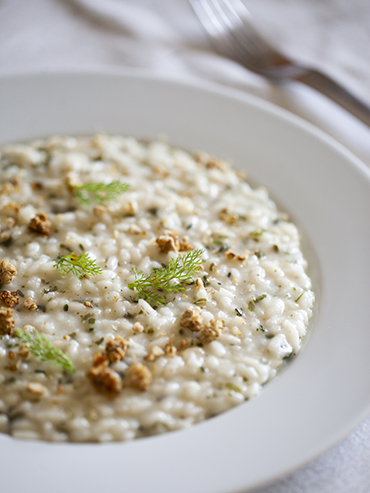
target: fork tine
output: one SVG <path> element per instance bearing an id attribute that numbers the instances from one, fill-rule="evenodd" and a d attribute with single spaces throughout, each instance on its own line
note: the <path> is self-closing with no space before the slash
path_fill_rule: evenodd
<path id="1" fill-rule="evenodd" d="M 250 19 L 250 13 L 244 5 L 241 0 L 189 0 L 195 12 L 210 36 L 214 46 L 218 52 L 240 63 L 250 70 L 258 72 L 268 70 L 268 66 L 285 65 L 291 63 L 271 46 L 254 27 Z"/>
<path id="2" fill-rule="evenodd" d="M 223 16 L 221 16 L 219 10 L 215 8 L 215 2 L 212 0 L 189 0 L 197 16 L 210 36 L 213 45 L 218 52 L 229 57 L 232 55 L 234 59 L 237 56 L 235 52 L 236 48 L 234 40 L 230 36 L 230 29 L 223 21 Z"/>
<path id="3" fill-rule="evenodd" d="M 256 29 L 251 21 L 251 15 L 241 0 L 214 0 L 223 8 L 225 15 L 229 20 L 231 33 L 234 37 L 236 42 L 240 43 L 242 47 L 246 50 L 245 55 L 249 55 L 252 48 L 253 52 L 253 60 L 258 56 L 277 56 L 278 54 L 276 50 L 272 47 Z"/>

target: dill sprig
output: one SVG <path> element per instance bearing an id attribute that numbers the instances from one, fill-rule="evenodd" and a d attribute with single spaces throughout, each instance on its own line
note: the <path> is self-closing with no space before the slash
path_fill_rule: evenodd
<path id="1" fill-rule="evenodd" d="M 25 343 L 26 343 L 32 355 L 38 358 L 42 361 L 48 361 L 52 364 L 60 366 L 69 373 L 73 373 L 76 371 L 69 356 L 61 350 L 54 347 L 47 338 L 35 329 L 34 332 L 25 331 L 21 329 L 17 329 L 14 334 Z"/>
<path id="2" fill-rule="evenodd" d="M 93 203 L 100 204 L 106 201 L 111 201 L 116 199 L 118 195 L 122 194 L 128 190 L 130 185 L 125 183 L 123 183 L 118 180 L 115 180 L 108 184 L 102 183 L 88 182 L 81 186 L 71 185 L 72 188 L 75 189 L 75 193 L 81 204 L 89 206 Z"/>
<path id="3" fill-rule="evenodd" d="M 62 277 L 66 276 L 70 273 L 72 273 L 79 277 L 79 279 L 86 277 L 102 274 L 102 270 L 95 260 L 91 259 L 88 254 L 82 253 L 77 256 L 74 251 L 64 256 L 62 256 L 59 252 L 58 256 L 58 260 L 54 263 L 53 267 L 57 269 L 60 273 Z"/>
<path id="4" fill-rule="evenodd" d="M 164 291 L 168 293 L 173 292 L 178 292 L 186 289 L 188 284 L 193 281 L 192 275 L 198 271 L 202 262 L 203 249 L 199 249 L 189 252 L 182 256 L 171 258 L 168 266 L 160 269 L 152 269 L 151 273 L 147 276 L 138 276 L 144 273 L 133 268 L 136 278 L 133 283 L 128 284 L 129 288 L 137 292 L 137 298 L 146 300 L 150 305 L 161 305 L 166 303 L 166 298 L 160 293 Z"/>

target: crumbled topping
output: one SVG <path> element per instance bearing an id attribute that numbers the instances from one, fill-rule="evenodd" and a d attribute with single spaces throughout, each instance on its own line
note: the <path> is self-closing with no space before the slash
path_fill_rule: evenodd
<path id="1" fill-rule="evenodd" d="M 44 184 L 41 182 L 32 182 L 31 184 L 32 190 L 37 191 L 42 190 L 44 188 Z"/>
<path id="2" fill-rule="evenodd" d="M 206 164 L 206 168 L 211 169 L 217 169 L 225 173 L 226 172 L 228 171 L 229 167 L 228 163 L 227 162 L 217 158 L 210 158 Z"/>
<path id="3" fill-rule="evenodd" d="M 139 208 L 136 202 L 129 201 L 128 203 L 124 205 L 122 209 L 123 209 L 124 213 L 129 216 L 134 216 L 139 212 Z"/>
<path id="4" fill-rule="evenodd" d="M 11 308 L 12 308 L 20 303 L 20 299 L 18 293 L 15 291 L 7 291 L 5 290 L 0 293 L 0 300 L 6 305 Z"/>
<path id="5" fill-rule="evenodd" d="M 27 391 L 36 396 L 41 396 L 45 394 L 47 390 L 47 388 L 43 385 L 41 383 L 35 382 L 31 382 L 26 386 Z"/>
<path id="6" fill-rule="evenodd" d="M 12 308 L 10 308 L 0 307 L 0 335 L 12 334 L 15 323 L 13 316 L 14 313 Z"/>
<path id="7" fill-rule="evenodd" d="M 105 348 L 108 358 L 111 363 L 115 363 L 122 360 L 125 356 L 128 345 L 128 342 L 120 336 L 116 336 L 113 340 L 113 338 L 108 341 Z"/>
<path id="8" fill-rule="evenodd" d="M 218 338 L 222 333 L 222 329 L 223 325 L 221 320 L 212 319 L 210 322 L 204 325 L 199 335 L 199 338 L 200 342 L 205 343 L 209 343 Z"/>
<path id="9" fill-rule="evenodd" d="M 218 158 L 213 157 L 207 153 L 203 151 L 198 151 L 200 152 L 195 153 L 194 157 L 197 162 L 206 166 L 206 168 L 210 169 L 214 168 L 218 169 L 223 172 L 226 172 L 229 168 L 229 164 L 225 161 L 222 160 Z"/>
<path id="10" fill-rule="evenodd" d="M 20 361 L 15 362 L 13 365 L 11 365 L 7 368 L 11 371 L 15 372 L 19 370 L 20 366 Z"/>
<path id="11" fill-rule="evenodd" d="M 70 191 L 73 192 L 73 188 L 71 187 L 79 187 L 83 184 L 78 175 L 73 171 L 71 170 L 66 173 L 65 178 L 67 185 L 72 188 L 70 188 Z"/>
<path id="12" fill-rule="evenodd" d="M 8 195 L 12 193 L 14 189 L 14 188 L 13 184 L 9 182 L 4 182 L 6 183 L 0 184 L 0 195 Z"/>
<path id="13" fill-rule="evenodd" d="M 5 227 L 8 229 L 12 229 L 14 228 L 16 224 L 16 220 L 12 217 L 7 217 L 5 223 Z"/>
<path id="14" fill-rule="evenodd" d="M 202 279 L 198 278 L 196 278 L 195 281 L 195 285 L 197 289 L 205 288 L 204 287 L 204 285 Z"/>
<path id="15" fill-rule="evenodd" d="M 107 214 L 107 211 L 106 207 L 100 204 L 96 205 L 95 205 L 93 209 L 93 212 L 95 216 L 101 218 L 106 214 Z"/>
<path id="16" fill-rule="evenodd" d="M 9 359 L 11 360 L 15 360 L 17 358 L 17 354 L 13 351 L 9 350 L 7 354 Z"/>
<path id="17" fill-rule="evenodd" d="M 91 302 L 87 301 L 85 301 L 84 304 L 85 307 L 92 308 L 93 306 Z"/>
<path id="18" fill-rule="evenodd" d="M 35 327 L 31 325 L 26 325 L 23 327 L 23 331 L 25 332 L 34 333 L 35 329 Z"/>
<path id="19" fill-rule="evenodd" d="M 39 213 L 33 218 L 32 218 L 28 226 L 30 230 L 35 232 L 46 236 L 50 236 L 52 232 L 51 227 L 51 222 L 46 214 L 40 213 Z"/>
<path id="20" fill-rule="evenodd" d="M 18 351 L 18 355 L 23 359 L 27 359 L 30 353 L 29 350 L 28 346 L 24 344 L 23 344 L 19 347 Z"/>
<path id="21" fill-rule="evenodd" d="M 136 333 L 141 333 L 145 330 L 144 329 L 143 325 L 139 322 L 135 322 L 133 325 L 132 330 Z"/>
<path id="22" fill-rule="evenodd" d="M 202 315 L 199 307 L 195 306 L 189 306 L 185 311 L 182 316 L 180 322 L 181 326 L 189 329 L 194 332 L 200 331 L 202 327 L 203 321 Z"/>
<path id="23" fill-rule="evenodd" d="M 87 374 L 87 376 L 93 385 L 98 391 L 107 395 L 112 398 L 122 391 L 122 381 L 118 373 L 111 369 L 108 365 L 108 360 L 105 356 L 100 353 L 97 353 L 93 362 L 93 366 Z"/>
<path id="24" fill-rule="evenodd" d="M 165 234 L 161 236 L 160 236 L 156 239 L 156 243 L 162 253 L 167 253 L 171 251 L 178 252 L 180 247 L 180 245 L 178 239 L 174 235 L 170 234 Z"/>
<path id="25" fill-rule="evenodd" d="M 151 362 L 158 358 L 159 357 L 164 355 L 165 353 L 161 347 L 155 345 L 151 348 L 150 352 L 146 355 L 144 359 L 149 362 Z"/>
<path id="26" fill-rule="evenodd" d="M 229 224 L 233 224 L 238 221 L 239 218 L 238 214 L 234 213 L 231 213 L 228 208 L 224 208 L 226 209 L 221 210 L 219 214 L 219 219 L 224 221 L 228 223 Z"/>
<path id="27" fill-rule="evenodd" d="M 193 245 L 187 241 L 190 239 L 186 236 L 185 236 L 180 240 L 179 245 L 179 250 L 180 252 L 184 252 L 189 251 L 194 249 L 194 245 Z"/>
<path id="28" fill-rule="evenodd" d="M 37 310 L 37 305 L 35 301 L 32 297 L 28 297 L 23 303 L 23 307 L 29 310 L 29 311 L 33 311 Z"/>
<path id="29" fill-rule="evenodd" d="M 142 391 L 146 391 L 148 387 L 152 380 L 152 374 L 148 367 L 141 363 L 135 363 L 130 366 L 128 370 L 129 375 L 132 386 Z"/>
<path id="30" fill-rule="evenodd" d="M 246 259 L 246 255 L 242 255 L 236 254 L 232 249 L 231 251 L 230 249 L 225 252 L 226 257 L 231 260 L 236 260 L 241 262 L 245 260 Z"/>
<path id="31" fill-rule="evenodd" d="M 165 347 L 165 351 L 166 355 L 171 356 L 169 357 L 173 357 L 175 356 L 177 352 L 177 348 L 171 343 L 173 342 L 169 342 Z"/>
<path id="32" fill-rule="evenodd" d="M 138 225 L 134 224 L 131 224 L 127 231 L 130 234 L 134 234 L 134 235 L 143 233 L 142 232 L 142 230 Z"/>
<path id="33" fill-rule="evenodd" d="M 0 262 L 0 284 L 8 284 L 12 282 L 13 278 L 17 275 L 17 271 L 14 265 L 6 259 L 1 259 Z"/>
<path id="34" fill-rule="evenodd" d="M 1 208 L 1 212 L 4 214 L 11 216 L 16 216 L 18 213 L 21 207 L 21 205 L 20 203 L 16 203 L 12 201 L 10 201 Z"/>
<path id="35" fill-rule="evenodd" d="M 180 341 L 180 346 L 182 350 L 186 349 L 189 345 L 189 339 L 185 338 Z"/>

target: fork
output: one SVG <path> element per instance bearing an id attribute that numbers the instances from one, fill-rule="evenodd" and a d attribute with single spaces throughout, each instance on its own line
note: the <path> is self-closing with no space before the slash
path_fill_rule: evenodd
<path id="1" fill-rule="evenodd" d="M 252 22 L 251 15 L 241 0 L 189 0 L 196 14 L 208 33 L 215 48 L 220 54 L 236 61 L 249 70 L 266 77 L 274 82 L 289 80 L 299 81 L 315 89 L 331 99 L 370 127 L 370 108 L 337 82 L 325 74 L 314 69 L 305 66 L 288 58 L 276 49 L 257 31 Z"/>

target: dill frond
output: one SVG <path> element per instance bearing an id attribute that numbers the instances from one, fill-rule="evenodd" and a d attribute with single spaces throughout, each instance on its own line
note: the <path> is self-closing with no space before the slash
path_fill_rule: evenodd
<path id="1" fill-rule="evenodd" d="M 57 269 L 60 273 L 62 277 L 66 277 L 69 273 L 73 273 L 81 279 L 87 276 L 87 277 L 102 274 L 102 270 L 95 260 L 91 259 L 88 254 L 84 253 L 77 256 L 74 251 L 64 256 L 58 255 L 58 260 L 54 263 L 53 267 Z"/>
<path id="2" fill-rule="evenodd" d="M 138 299 L 143 299 L 152 305 L 161 305 L 166 303 L 166 299 L 162 293 L 164 291 L 168 293 L 173 292 L 178 292 L 186 289 L 188 284 L 193 280 L 192 275 L 198 271 L 202 262 L 203 249 L 199 249 L 189 252 L 182 256 L 171 258 L 168 266 L 161 269 L 153 269 L 148 276 L 143 276 L 142 271 L 138 272 L 133 268 L 136 278 L 133 283 L 128 284 L 129 288 L 136 291 Z"/>
<path id="3" fill-rule="evenodd" d="M 114 200 L 129 189 L 130 184 L 123 183 L 118 180 L 115 180 L 108 184 L 102 183 L 88 182 L 83 185 L 79 186 L 72 186 L 73 189 L 75 189 L 75 193 L 81 204 L 89 206 L 93 203 L 98 204 L 108 201 Z"/>
<path id="4" fill-rule="evenodd" d="M 34 332 L 25 331 L 21 329 L 17 329 L 14 334 L 25 343 L 26 343 L 32 355 L 38 358 L 42 361 L 48 361 L 52 364 L 60 366 L 69 373 L 73 373 L 76 371 L 69 356 L 61 350 L 54 347 L 47 338 L 35 329 Z"/>

